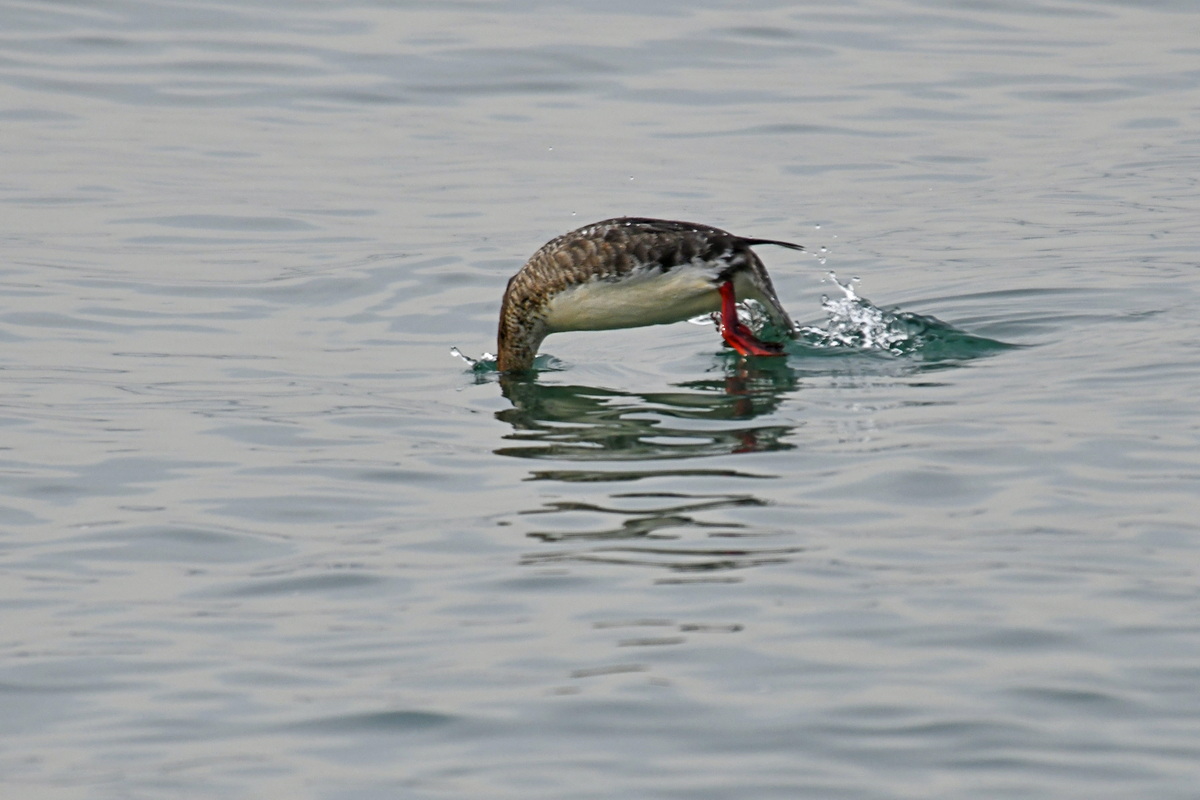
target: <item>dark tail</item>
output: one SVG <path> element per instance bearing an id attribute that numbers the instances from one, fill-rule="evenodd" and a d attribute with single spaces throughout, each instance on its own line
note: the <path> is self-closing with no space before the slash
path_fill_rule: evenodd
<path id="1" fill-rule="evenodd" d="M 775 245 L 799 251 L 804 251 L 805 249 L 802 245 L 778 240 L 750 238 L 742 238 L 741 243 L 749 248 L 758 245 Z"/>

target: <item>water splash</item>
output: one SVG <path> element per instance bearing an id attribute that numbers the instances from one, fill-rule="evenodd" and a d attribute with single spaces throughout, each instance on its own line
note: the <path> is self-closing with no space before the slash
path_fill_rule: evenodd
<path id="1" fill-rule="evenodd" d="M 497 357 L 491 353 L 485 352 L 476 358 L 466 355 L 457 348 L 452 346 L 449 351 L 452 356 L 459 359 L 467 364 L 470 372 L 477 376 L 484 376 L 497 373 Z M 548 354 L 540 354 L 535 357 L 532 371 L 541 372 L 561 371 L 566 368 L 565 363 Z"/>
<path id="2" fill-rule="evenodd" d="M 854 290 L 860 278 L 854 277 L 842 283 L 831 270 L 826 280 L 837 286 L 841 293 L 838 297 L 822 296 L 822 306 L 829 317 L 824 326 L 807 326 L 799 329 L 797 339 L 807 347 L 820 350 L 845 350 L 919 356 L 925 360 L 939 360 L 974 357 L 985 352 L 1008 348 L 1007 344 L 966 333 L 932 316 L 879 308 Z"/>
<path id="3" fill-rule="evenodd" d="M 759 336 L 774 341 L 785 337 L 778 336 L 780 332 L 772 326 L 771 319 L 764 306 L 755 299 L 746 299 L 737 302 L 737 312 L 739 321 L 753 330 Z M 688 319 L 687 323 L 706 326 L 711 326 L 720 331 L 720 312 L 711 312 Z"/>
<path id="4" fill-rule="evenodd" d="M 485 351 L 479 358 L 474 358 L 463 353 L 456 347 L 451 346 L 450 351 L 451 355 L 463 361 L 468 365 L 470 372 L 477 376 L 482 376 L 496 372 L 496 356 Z"/>
<path id="5" fill-rule="evenodd" d="M 450 350 L 451 355 L 460 359 L 469 365 L 473 369 L 477 368 L 481 362 L 490 360 L 494 362 L 495 358 L 492 354 L 484 352 L 478 359 L 470 357 L 464 354 L 456 347 L 452 346 Z"/>
<path id="6" fill-rule="evenodd" d="M 804 327 L 799 330 L 801 340 L 813 347 L 824 348 L 842 347 L 863 350 L 882 350 L 899 354 L 900 348 L 911 336 L 907 326 L 897 324 L 901 319 L 900 315 L 879 308 L 856 293 L 855 287 L 861 280 L 855 276 L 844 282 L 839 281 L 835 273 L 830 271 L 826 278 L 840 290 L 840 296 L 822 295 L 821 305 L 829 317 L 824 327 L 812 326 Z"/>

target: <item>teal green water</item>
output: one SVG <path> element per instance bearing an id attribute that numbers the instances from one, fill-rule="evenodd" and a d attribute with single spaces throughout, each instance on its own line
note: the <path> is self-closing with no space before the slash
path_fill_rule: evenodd
<path id="1" fill-rule="evenodd" d="M 4 797 L 77 798 L 909 798 L 1195 798 L 1200 765 L 1200 335 L 1197 18 L 1192 3 L 1083 0 L 966 5 L 935 0 L 722 4 L 157 4 L 135 1 L 0 7 L 0 286 L 0 782 Z M 708 324 L 550 336 L 535 376 L 513 381 L 449 356 L 491 352 L 504 281 L 547 239 L 587 222 L 624 214 L 698 220 L 741 234 L 804 243 L 811 255 L 763 251 L 777 291 L 802 330 L 783 358 L 738 358 Z"/>

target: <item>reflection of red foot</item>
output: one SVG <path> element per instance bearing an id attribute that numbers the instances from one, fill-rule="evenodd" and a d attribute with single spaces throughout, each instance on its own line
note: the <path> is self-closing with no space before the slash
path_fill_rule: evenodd
<path id="1" fill-rule="evenodd" d="M 778 356 L 784 354 L 783 344 L 763 341 L 756 337 L 750 329 L 740 322 L 737 315 L 736 298 L 732 282 L 727 281 L 718 287 L 722 298 L 722 305 L 720 317 L 720 331 L 725 341 L 738 352 L 743 355 L 768 356 Z"/>

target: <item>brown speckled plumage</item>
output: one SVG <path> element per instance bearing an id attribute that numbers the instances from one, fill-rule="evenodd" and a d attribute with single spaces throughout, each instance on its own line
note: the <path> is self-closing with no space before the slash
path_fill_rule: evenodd
<path id="1" fill-rule="evenodd" d="M 544 337 L 557 330 L 596 329 L 673 322 L 719 308 L 718 285 L 736 280 L 741 288 L 738 298 L 751 297 L 761 302 L 776 324 L 791 332 L 793 325 L 779 302 L 765 267 L 750 247 L 760 244 L 773 244 L 799 250 L 803 247 L 783 241 L 740 237 L 713 227 L 693 223 L 640 218 L 616 218 L 588 225 L 555 238 L 543 245 L 508 283 L 501 307 L 498 335 L 498 370 L 505 372 L 528 370 Z M 607 284 L 619 289 L 647 278 L 674 277 L 681 282 L 685 279 L 679 271 L 695 272 L 691 295 L 673 310 L 671 297 L 664 297 L 647 320 L 629 318 L 611 325 L 594 319 L 577 325 L 578 313 L 555 328 L 553 312 L 555 301 L 592 284 Z"/>

